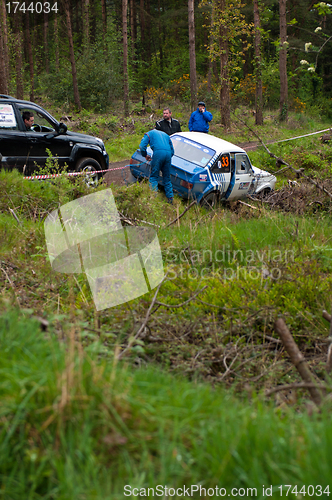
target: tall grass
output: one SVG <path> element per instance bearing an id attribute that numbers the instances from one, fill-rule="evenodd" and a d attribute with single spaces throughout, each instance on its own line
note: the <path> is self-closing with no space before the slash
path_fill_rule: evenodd
<path id="1" fill-rule="evenodd" d="M 41 334 L 36 321 L 17 316 L 17 310 L 0 317 L 1 350 L 0 355 L 0 467 L 1 497 L 5 499 L 116 499 L 124 498 L 124 485 L 143 489 L 160 485 L 176 488 L 193 484 L 208 488 L 257 488 L 257 497 L 262 499 L 262 486 L 288 484 L 329 485 L 332 465 L 331 453 L 332 439 L 329 406 L 311 416 L 285 408 L 278 411 L 258 400 L 242 401 L 220 389 L 213 390 L 208 384 L 193 384 L 152 368 L 134 369 L 108 362 L 82 350 L 79 343 L 79 333 L 74 327 L 65 342 L 60 342 L 53 333 Z M 274 498 L 281 497 L 277 489 Z"/>

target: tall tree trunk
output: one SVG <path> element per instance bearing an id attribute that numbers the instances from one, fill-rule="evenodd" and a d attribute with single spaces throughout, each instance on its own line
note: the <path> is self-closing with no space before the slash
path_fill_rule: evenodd
<path id="1" fill-rule="evenodd" d="M 104 39 L 104 41 L 106 36 L 107 30 L 107 17 L 106 4 L 106 0 L 101 0 L 102 10 L 102 22 Z"/>
<path id="2" fill-rule="evenodd" d="M 287 35 L 286 12 L 286 0 L 279 0 L 280 33 L 280 44 L 279 61 L 280 83 L 280 108 L 279 112 L 281 121 L 287 121 L 288 117 L 288 91 L 287 68 Z"/>
<path id="3" fill-rule="evenodd" d="M 132 61 L 135 62 L 136 58 L 135 50 L 137 34 L 136 23 L 136 17 L 135 0 L 130 0 L 129 9 L 130 7 L 130 23 L 131 43 L 131 47 L 132 55 L 131 53 Z"/>
<path id="4" fill-rule="evenodd" d="M 83 19 L 84 31 L 84 35 L 83 40 L 84 38 L 84 44 L 87 49 L 89 46 L 89 19 L 90 1 L 88 0 L 83 0 L 83 8 L 84 12 Z"/>
<path id="5" fill-rule="evenodd" d="M 217 84 L 219 84 L 220 80 L 218 69 L 217 63 L 216 59 L 214 59 L 212 65 L 213 72 L 214 78 Z"/>
<path id="6" fill-rule="evenodd" d="M 0 93 L 7 94 L 8 94 L 8 89 L 6 75 L 5 59 L 4 54 L 4 43 L 3 38 L 2 23 L 0 23 Z"/>
<path id="7" fill-rule="evenodd" d="M 97 39 L 97 34 L 99 30 L 99 28 L 97 28 L 97 15 L 98 17 L 98 23 L 99 21 L 99 10 L 97 13 L 97 6 L 96 1 L 92 0 L 91 2 L 90 0 L 90 23 L 89 32 L 90 40 L 89 38 L 90 45 L 95 43 Z"/>
<path id="8" fill-rule="evenodd" d="M 49 27 L 48 18 L 48 14 L 44 12 L 43 34 L 44 41 L 43 48 L 45 64 L 45 67 L 46 73 L 49 73 L 49 59 L 48 40 L 48 35 Z"/>
<path id="9" fill-rule="evenodd" d="M 229 53 L 228 38 L 228 30 L 226 24 L 221 23 L 219 30 L 220 65 L 221 73 L 220 77 L 221 83 L 220 95 L 221 117 L 221 123 L 225 129 L 229 129 L 231 125 L 230 112 L 230 86 L 228 64 Z M 221 12 L 225 10 L 225 0 L 220 0 L 219 7 Z"/>
<path id="10" fill-rule="evenodd" d="M 8 46 L 8 36 L 7 19 L 7 15 L 5 3 L 5 0 L 0 0 L 0 29 L 1 31 L 0 36 L 1 40 L 0 53 L 0 92 L 8 95 L 9 75 L 9 69 Z"/>
<path id="11" fill-rule="evenodd" d="M 141 43 L 143 55 L 145 54 L 145 19 L 144 4 L 144 0 L 140 0 L 140 27 Z"/>
<path id="12" fill-rule="evenodd" d="M 65 12 L 67 28 L 67 34 L 69 43 L 70 55 L 70 59 L 72 71 L 73 84 L 74 96 L 74 100 L 77 107 L 80 111 L 81 107 L 79 92 L 77 79 L 77 75 L 74 51 L 73 40 L 71 20 L 70 15 L 69 4 L 68 0 L 63 0 L 63 4 Z"/>
<path id="13" fill-rule="evenodd" d="M 208 67 L 208 71 L 207 88 L 208 92 L 211 92 L 212 88 L 212 77 L 214 70 L 214 65 L 216 70 L 216 62 L 214 58 L 213 57 L 213 49 L 212 49 L 214 41 L 214 37 L 212 31 L 212 29 L 210 29 L 209 39 L 208 52 L 209 50 Z M 214 24 L 214 17 L 215 13 L 214 6 L 212 3 L 212 8 L 210 22 L 210 28 L 212 28 Z"/>
<path id="14" fill-rule="evenodd" d="M 127 116 L 129 115 L 129 95 L 128 72 L 128 43 L 127 24 L 127 20 L 128 0 L 122 0 L 122 20 L 123 42 L 123 71 L 124 93 L 124 115 Z"/>
<path id="15" fill-rule="evenodd" d="M 59 60 L 59 35 L 58 22 L 58 18 L 56 15 L 54 18 L 54 29 L 55 49 L 55 65 L 56 71 L 58 74 L 60 69 Z"/>
<path id="16" fill-rule="evenodd" d="M 5 36 L 6 16 L 6 12 L 5 8 L 3 9 L 4 4 L 4 0 L 0 0 L 1 3 L 0 8 L 0 93 L 8 94 L 8 87 L 7 70 L 6 66 L 5 47 Z"/>
<path id="17" fill-rule="evenodd" d="M 22 34 L 20 29 L 22 25 L 21 12 L 17 12 L 14 19 L 15 41 L 15 52 L 16 74 L 16 95 L 17 99 L 23 99 L 24 95 L 23 94 L 23 78 L 22 67 L 23 63 L 22 58 Z"/>
<path id="18" fill-rule="evenodd" d="M 256 114 L 255 121 L 256 125 L 263 125 L 263 89 L 262 80 L 261 57 L 261 43 L 260 20 L 259 9 L 258 4 L 258 0 L 254 0 L 254 16 L 255 38 L 255 81 L 256 85 L 255 92 L 255 100 Z"/>
<path id="19" fill-rule="evenodd" d="M 31 40 L 30 32 L 31 32 L 30 22 L 30 18 L 29 14 L 26 14 L 25 36 L 28 55 L 29 64 L 30 82 L 30 101 L 34 101 L 34 71 L 33 56 Z"/>
<path id="20" fill-rule="evenodd" d="M 194 0 L 188 0 L 188 16 L 189 38 L 189 51 L 190 73 L 190 81 L 191 103 L 191 112 L 197 107 L 197 88 L 196 65 L 195 42 L 195 33 L 194 10 Z"/>
<path id="21" fill-rule="evenodd" d="M 158 36 L 159 41 L 159 45 L 160 63 L 160 72 L 163 73 L 164 71 L 164 51 L 163 53 L 164 41 L 163 32 L 160 19 L 162 15 L 162 8 L 160 2 L 160 0 L 158 0 L 158 14 L 159 12 L 158 19 L 158 26 L 159 38 Z"/>

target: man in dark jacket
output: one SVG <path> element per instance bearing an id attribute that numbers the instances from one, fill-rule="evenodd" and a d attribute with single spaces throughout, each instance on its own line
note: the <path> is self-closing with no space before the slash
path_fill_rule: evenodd
<path id="1" fill-rule="evenodd" d="M 209 133 L 209 122 L 212 121 L 213 116 L 210 112 L 206 111 L 205 103 L 201 101 L 198 104 L 198 109 L 192 113 L 189 122 L 188 127 L 189 125 L 189 131 L 198 132 Z"/>
<path id="2" fill-rule="evenodd" d="M 173 135 L 172 134 L 177 132 L 181 132 L 181 128 L 180 124 L 178 120 L 172 118 L 172 113 L 169 107 L 165 107 L 163 111 L 163 119 L 156 122 L 155 127 L 156 130 L 159 130 L 164 132 L 169 135 Z"/>
<path id="3" fill-rule="evenodd" d="M 147 154 L 148 143 L 153 151 L 153 155 L 151 163 L 151 172 L 149 181 L 151 189 L 154 191 L 158 191 L 158 187 L 159 171 L 162 171 L 164 189 L 168 202 L 172 204 L 173 200 L 173 191 L 170 177 L 171 159 L 174 154 L 174 150 L 172 142 L 169 136 L 161 131 L 155 130 L 151 130 L 146 133 L 141 141 L 139 148 L 142 156 L 149 160 L 151 159 L 151 156 Z"/>

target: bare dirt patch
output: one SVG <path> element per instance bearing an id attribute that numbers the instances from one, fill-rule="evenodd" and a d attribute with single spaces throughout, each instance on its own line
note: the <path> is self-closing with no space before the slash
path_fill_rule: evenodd
<path id="1" fill-rule="evenodd" d="M 124 161 L 115 162 L 109 165 L 109 168 L 115 170 L 111 170 L 104 175 L 103 179 L 107 186 L 113 183 L 120 186 L 129 184 L 137 180 L 131 175 L 129 164 L 130 160 L 122 160 Z"/>

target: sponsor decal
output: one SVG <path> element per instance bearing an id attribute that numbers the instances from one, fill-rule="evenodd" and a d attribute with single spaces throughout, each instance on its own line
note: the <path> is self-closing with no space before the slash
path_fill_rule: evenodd
<path id="1" fill-rule="evenodd" d="M 241 182 L 239 186 L 239 190 L 247 189 L 250 185 L 250 182 Z"/>
<path id="2" fill-rule="evenodd" d="M 208 178 L 207 174 L 200 174 L 199 177 L 199 181 L 206 182 L 207 180 L 207 176 Z"/>

